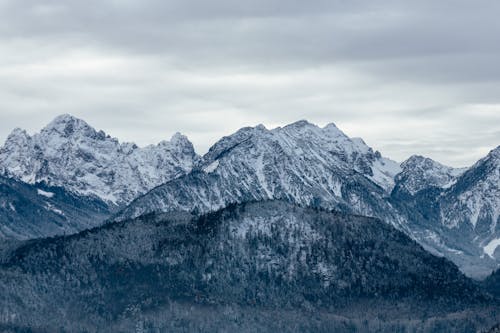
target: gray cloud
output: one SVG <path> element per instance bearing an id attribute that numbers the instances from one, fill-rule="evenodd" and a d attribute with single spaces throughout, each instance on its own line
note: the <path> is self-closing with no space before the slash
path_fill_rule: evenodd
<path id="1" fill-rule="evenodd" d="M 442 162 L 458 166 L 469 165 L 500 143 L 500 70 L 497 64 L 500 54 L 500 24 L 496 16 L 500 9 L 500 3 L 492 0 L 479 3 L 467 1 L 420 1 L 411 3 L 398 1 L 259 1 L 237 2 L 227 0 L 207 1 L 144 1 L 132 0 L 98 1 L 0 1 L 0 138 L 4 139 L 12 128 L 18 126 L 36 131 L 58 113 L 72 113 L 124 140 L 147 144 L 167 138 L 177 130 L 186 133 L 202 153 L 218 138 L 244 126 L 263 123 L 270 128 L 303 118 L 321 124 L 334 122 L 350 135 L 363 137 L 366 142 L 390 157 L 401 160 L 415 153 L 428 155 Z"/>

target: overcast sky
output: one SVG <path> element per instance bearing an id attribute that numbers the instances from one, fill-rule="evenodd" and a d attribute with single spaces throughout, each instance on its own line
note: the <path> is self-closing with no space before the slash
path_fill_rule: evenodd
<path id="1" fill-rule="evenodd" d="M 230 0 L 155 0 L 70 0 L 60 1 L 0 0 L 0 139 L 2 143 L 14 127 L 23 127 L 33 134 L 60 113 L 70 113 L 122 140 L 145 145 L 169 138 L 176 130 L 186 134 L 193 142 L 199 153 L 204 153 L 217 139 L 242 127 L 262 123 L 271 129 L 303 118 L 322 126 L 332 121 L 349 136 L 359 136 L 385 156 L 401 161 L 413 154 L 425 155 L 452 166 L 470 165 L 500 143 L 500 1 L 434 1 L 329 0 L 325 1 L 267 0 L 238 1 Z"/>

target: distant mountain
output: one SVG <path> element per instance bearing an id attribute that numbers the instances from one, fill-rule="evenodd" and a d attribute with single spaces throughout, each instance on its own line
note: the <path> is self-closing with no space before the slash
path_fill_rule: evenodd
<path id="1" fill-rule="evenodd" d="M 395 179 L 396 187 L 393 191 L 402 192 L 400 191 L 406 192 L 411 195 L 415 195 L 419 191 L 433 187 L 444 189 L 451 187 L 456 181 L 458 176 L 465 172 L 466 168 L 455 169 L 441 164 L 429 158 L 417 155 L 414 155 L 402 163 L 401 166 L 402 170 L 397 175 Z"/>
<path id="2" fill-rule="evenodd" d="M 383 216 L 388 222 L 398 225 L 400 221 L 397 213 L 384 198 L 388 196 L 394 185 L 394 177 L 401 170 L 397 163 L 381 156 L 379 152 L 375 152 L 360 139 L 351 139 L 332 124 L 320 128 L 305 121 L 300 121 L 284 127 L 269 130 L 262 126 L 244 128 L 233 134 L 218 141 L 196 165 L 191 173 L 158 187 L 134 201 L 118 215 L 116 219 L 128 219 L 147 213 L 156 211 L 165 212 L 179 210 L 201 213 L 213 211 L 224 207 L 232 203 L 273 199 L 285 199 L 299 204 L 317 207 L 333 208 L 347 212 L 370 216 Z"/>
<path id="3" fill-rule="evenodd" d="M 68 115 L 61 115 L 32 137 L 22 130 L 16 129 L 9 135 L 4 146 L 0 150 L 0 169 L 6 175 L 30 184 L 44 182 L 49 185 L 63 187 L 71 192 L 83 195 L 95 196 L 115 206 L 123 205 L 156 186 L 190 171 L 197 158 L 192 145 L 186 137 L 178 133 L 174 135 L 170 141 L 163 141 L 158 144 L 140 148 L 131 143 L 122 143 L 101 131 L 97 131 L 82 120 Z"/>
<path id="4" fill-rule="evenodd" d="M 43 330 L 98 331 L 162 330 L 171 332 L 206 331 L 214 332 L 235 331 L 244 332 L 369 331 L 376 326 L 378 332 L 406 331 L 416 327 L 435 332 L 470 332 L 492 327 L 498 319 L 498 303 L 486 295 L 448 260 L 431 255 L 403 233 L 376 219 L 304 208 L 288 203 L 275 201 L 233 205 L 214 213 L 197 217 L 181 212 L 143 216 L 137 219 L 111 224 L 70 236 L 31 241 L 6 257 L 0 265 L 0 322 L 7 328 L 37 327 Z"/>
<path id="5" fill-rule="evenodd" d="M 59 187 L 52 187 L 42 184 L 32 185 L 0 176 L 0 239 L 16 239 L 20 240 L 41 237 L 52 236 L 58 234 L 69 234 L 100 225 L 112 212 L 107 204 L 98 198 L 77 195 Z"/>
<path id="6" fill-rule="evenodd" d="M 349 138 L 332 123 L 322 128 L 304 121 L 269 130 L 263 126 L 247 127 L 221 139 L 202 157 L 197 156 L 192 145 L 184 136 L 176 133 L 170 141 L 142 148 L 129 143 L 121 143 L 74 117 L 64 115 L 58 117 L 39 133 L 32 136 L 21 130 L 14 130 L 0 150 L 0 174 L 36 187 L 43 184 L 62 188 L 76 197 L 86 196 L 90 201 L 98 199 L 106 202 L 108 212 L 119 210 L 112 220 L 120 221 L 155 212 L 185 211 L 199 215 L 215 211 L 236 203 L 279 199 L 310 207 L 319 207 L 348 213 L 380 218 L 404 232 L 434 254 L 450 258 L 465 273 L 476 278 L 483 278 L 500 266 L 500 227 L 499 219 L 500 195 L 499 146 L 469 169 L 453 169 L 423 156 L 413 156 L 400 165 L 375 151 L 358 138 Z M 12 228 L 19 213 L 6 209 L 3 224 L 5 230 Z M 54 235 L 54 229 L 49 228 L 44 234 L 41 223 L 36 232 L 27 233 L 22 237 Z M 80 230 L 88 224 L 79 222 L 77 215 L 73 224 L 80 227 L 59 227 L 60 231 Z M 20 223 L 18 228 L 25 230 L 25 224 Z M 89 207 L 89 215 L 93 214 L 93 208 Z"/>
<path id="7" fill-rule="evenodd" d="M 396 176 L 396 184 L 391 196 L 392 203 L 404 215 L 415 238 L 428 249 L 451 259 L 460 266 L 463 271 L 472 276 L 483 277 L 500 266 L 500 250 L 496 250 L 500 245 L 500 147 L 498 147 L 467 170 L 448 168 L 428 159 L 414 156 L 402 164 L 404 170 Z"/>
<path id="8" fill-rule="evenodd" d="M 128 219 L 152 212 L 164 212 L 180 210 L 201 214 L 222 208 L 232 203 L 273 199 L 283 199 L 306 206 L 327 208 L 360 215 L 378 217 L 404 231 L 432 253 L 450 258 L 466 273 L 477 278 L 483 278 L 499 265 L 500 259 L 494 256 L 494 246 L 500 243 L 495 229 L 497 224 L 500 202 L 498 170 L 494 151 L 483 160 L 467 170 L 448 167 L 421 156 L 414 156 L 400 165 L 376 153 L 361 140 L 349 138 L 332 124 L 320 128 L 303 120 L 284 127 L 268 130 L 262 126 L 244 128 L 233 134 L 218 141 L 194 167 L 190 173 L 166 183 L 139 197 L 115 216 L 115 220 Z M 482 208 L 482 219 L 478 226 L 489 225 L 486 229 L 474 228 L 474 219 Z M 471 210 L 468 204 L 473 204 L 475 208 Z"/>
<path id="9" fill-rule="evenodd" d="M 493 150 L 484 158 L 480 160 L 462 175 L 458 178 L 456 183 L 448 190 L 443 194 L 440 200 L 442 223 L 450 227 L 457 227 L 463 224 L 471 226 L 478 237 L 477 243 L 484 245 L 485 253 L 491 257 L 495 257 L 495 246 L 490 242 L 500 243 L 500 146 Z M 499 238 L 494 242 L 492 238 Z M 500 253 L 496 256 L 500 259 Z"/>

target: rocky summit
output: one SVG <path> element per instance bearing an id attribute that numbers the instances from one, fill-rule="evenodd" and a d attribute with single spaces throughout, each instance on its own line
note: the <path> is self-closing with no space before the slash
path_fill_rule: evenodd
<path id="1" fill-rule="evenodd" d="M 60 115 L 38 133 L 32 136 L 19 129 L 15 129 L 8 137 L 5 144 L 0 150 L 0 169 L 6 175 L 31 184 L 43 182 L 49 185 L 63 187 L 77 194 L 97 197 L 113 205 L 125 205 L 138 196 L 157 186 L 190 170 L 197 158 L 191 143 L 186 137 L 178 133 L 173 136 L 170 141 L 163 141 L 158 144 L 141 148 L 132 143 L 122 143 L 101 131 L 97 131 L 84 121 L 69 115 Z"/>

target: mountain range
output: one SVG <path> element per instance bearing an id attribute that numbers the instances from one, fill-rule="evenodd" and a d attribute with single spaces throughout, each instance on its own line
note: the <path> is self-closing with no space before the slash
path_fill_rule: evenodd
<path id="1" fill-rule="evenodd" d="M 0 169 L 5 175 L 30 184 L 44 182 L 53 186 L 61 186 L 80 195 L 97 197 L 111 205 L 121 206 L 127 204 L 137 196 L 190 170 L 198 157 L 190 141 L 178 132 L 168 141 L 163 141 L 158 144 L 140 148 L 132 143 L 122 143 L 101 131 L 97 131 L 82 120 L 68 115 L 62 115 L 57 117 L 37 134 L 31 136 L 24 130 L 16 129 L 10 134 L 0 152 Z"/>
<path id="2" fill-rule="evenodd" d="M 80 332 L 121 331 L 216 332 L 355 332 L 468 332 L 485 331 L 500 322 L 499 278 L 500 254 L 500 146 L 469 168 L 453 168 L 416 154 L 400 164 L 372 149 L 361 138 L 350 138 L 333 124 L 319 127 L 304 120 L 270 130 L 262 125 L 243 128 L 217 141 L 204 156 L 197 155 L 189 139 L 177 132 L 170 140 L 141 148 L 132 143 L 122 143 L 74 116 L 61 115 L 33 136 L 18 128 L 10 134 L 0 152 L 0 331 Z"/>
<path id="3" fill-rule="evenodd" d="M 499 266 L 499 254 L 496 250 L 500 237 L 498 226 L 500 199 L 499 179 L 500 160 L 498 147 L 469 169 L 455 169 L 443 166 L 427 158 L 416 156 L 411 157 L 400 165 L 368 147 L 361 139 L 350 139 L 332 124 L 320 128 L 303 120 L 281 128 L 268 130 L 261 126 L 243 129 L 230 136 L 223 138 L 212 147 L 187 174 L 164 184 L 139 197 L 113 217 L 115 220 L 136 217 L 146 213 L 182 210 L 198 213 L 205 213 L 224 207 L 228 204 L 257 200 L 277 199 L 286 200 L 302 205 L 330 209 L 367 216 L 377 217 L 402 230 L 434 254 L 451 258 L 468 276 L 483 277 Z"/>
<path id="4" fill-rule="evenodd" d="M 383 156 L 371 148 L 360 138 L 350 138 L 332 123 L 321 128 L 304 120 L 270 130 L 262 125 L 244 128 L 217 141 L 203 157 L 198 156 L 187 138 L 177 132 L 171 140 L 141 148 L 132 143 L 121 143 L 103 132 L 94 129 L 84 121 L 68 115 L 61 115 L 32 137 L 19 128 L 14 130 L 0 150 L 0 168 L 5 180 L 32 189 L 23 193 L 37 193 L 39 223 L 15 210 L 15 202 L 8 196 L 16 191 L 9 189 L 2 192 L 3 221 L 0 229 L 4 238 L 26 239 L 80 231 L 110 221 L 120 221 L 151 213 L 184 211 L 200 215 L 222 209 L 230 204 L 268 200 L 283 200 L 303 206 L 314 207 L 379 218 L 405 233 L 435 255 L 448 257 L 469 276 L 482 278 L 497 268 L 500 262 L 500 226 L 498 222 L 500 209 L 500 147 L 495 148 L 485 157 L 469 168 L 455 169 L 421 156 L 413 156 L 400 164 Z M 71 200 L 88 203 L 86 207 L 78 204 L 86 214 L 77 214 Z M 62 192 L 50 198 L 39 193 L 56 193 L 45 188 L 56 187 Z"/>

